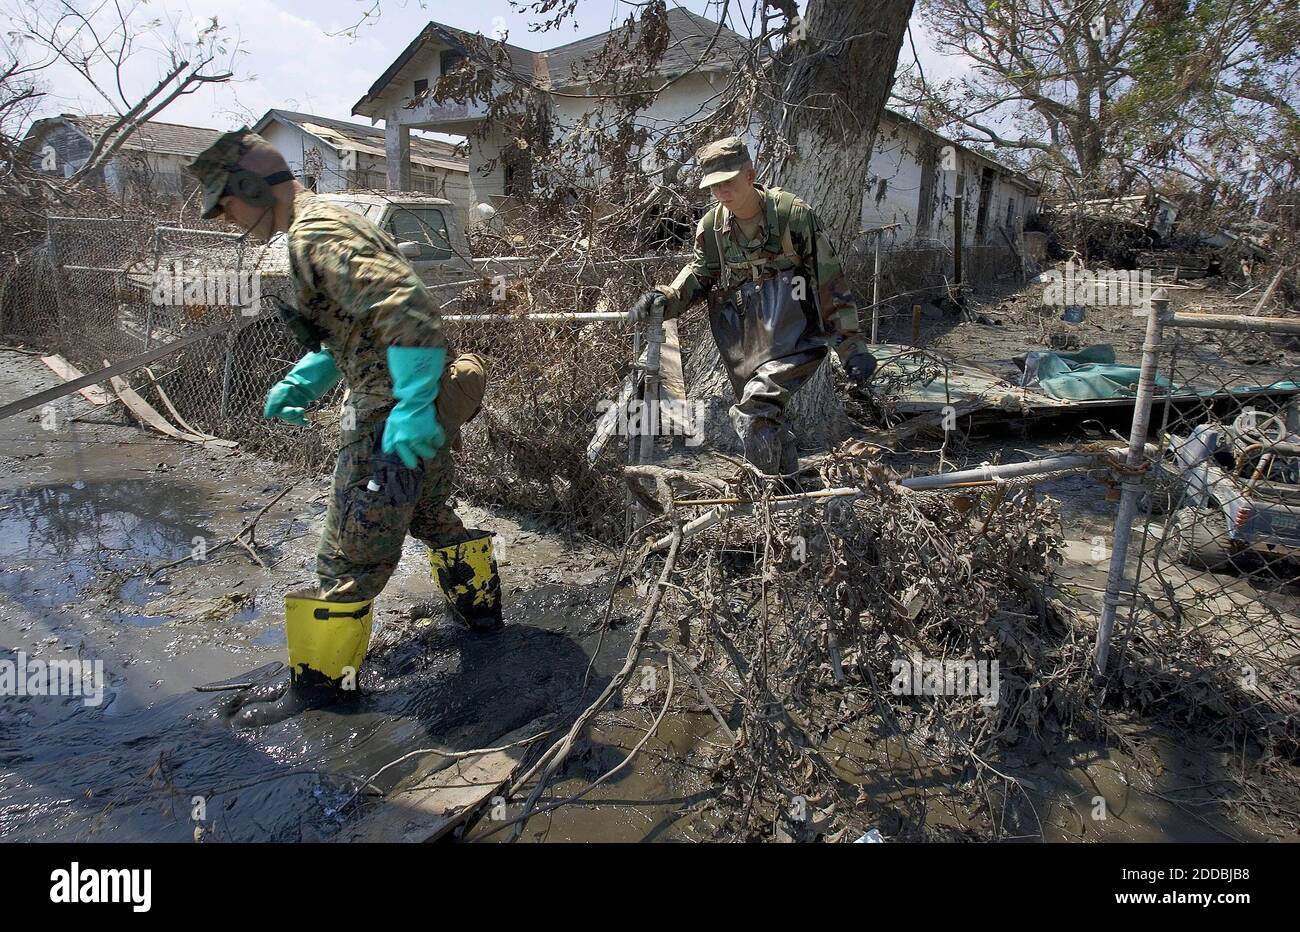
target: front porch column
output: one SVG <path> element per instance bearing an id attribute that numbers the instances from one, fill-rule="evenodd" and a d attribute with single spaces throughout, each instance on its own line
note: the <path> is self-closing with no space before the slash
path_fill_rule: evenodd
<path id="1" fill-rule="evenodd" d="M 385 142 L 387 189 L 391 191 L 410 191 L 411 185 L 410 135 L 408 126 L 401 124 L 395 114 L 390 114 L 385 121 Z"/>

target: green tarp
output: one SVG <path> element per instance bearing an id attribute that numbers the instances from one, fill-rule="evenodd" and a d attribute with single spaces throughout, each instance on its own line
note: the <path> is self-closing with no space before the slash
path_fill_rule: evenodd
<path id="1" fill-rule="evenodd" d="M 1071 353 L 1045 351 L 1029 353 L 1026 358 L 1024 384 L 1031 386 L 1036 382 L 1039 389 L 1052 398 L 1070 400 L 1086 400 L 1128 397 L 1135 395 L 1140 372 L 1138 366 L 1116 364 L 1114 348 L 1108 344 L 1099 344 Z M 1158 393 L 1174 392 L 1180 394 L 1209 396 L 1225 390 L 1221 388 L 1203 387 L 1192 385 L 1172 386 L 1168 378 L 1157 374 Z M 1294 391 L 1300 386 L 1290 380 L 1263 386 L 1233 386 L 1226 389 L 1231 394 L 1254 394 L 1267 391 Z"/>

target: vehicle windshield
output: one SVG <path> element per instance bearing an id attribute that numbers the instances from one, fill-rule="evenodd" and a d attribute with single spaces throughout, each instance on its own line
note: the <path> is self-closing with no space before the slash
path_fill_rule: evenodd
<path id="1" fill-rule="evenodd" d="M 362 202 L 343 197 L 323 196 L 327 202 L 341 206 L 374 222 L 378 222 L 380 216 L 382 212 L 382 205 Z"/>
<path id="2" fill-rule="evenodd" d="M 452 255 L 446 222 L 442 211 L 435 207 L 395 207 L 388 224 L 388 231 L 397 242 L 414 242 L 420 246 L 420 254 L 414 258 L 424 261 L 449 259 Z"/>

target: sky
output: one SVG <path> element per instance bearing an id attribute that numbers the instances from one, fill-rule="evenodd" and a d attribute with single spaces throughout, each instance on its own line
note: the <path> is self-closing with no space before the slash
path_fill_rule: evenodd
<path id="1" fill-rule="evenodd" d="M 374 8 L 374 0 L 151 0 L 139 13 L 161 19 L 160 30 L 186 34 L 214 15 L 242 49 L 233 62 L 237 80 L 228 84 L 207 86 L 174 102 L 159 118 L 170 122 L 225 129 L 253 122 L 270 107 L 294 110 L 355 122 L 366 122 L 365 118 L 350 115 L 352 106 L 430 19 L 490 36 L 505 28 L 512 43 L 530 49 L 545 49 L 604 31 L 627 16 L 630 6 L 616 0 L 579 0 L 576 31 L 570 24 L 558 31 L 529 33 L 529 18 L 512 8 L 508 0 L 477 0 L 473 4 L 400 0 L 380 0 L 378 12 L 355 29 L 355 38 L 344 35 Z M 47 71 L 46 93 L 36 117 L 66 112 L 110 112 L 106 102 L 63 66 Z M 163 63 L 155 56 L 140 54 L 129 63 L 126 93 L 141 94 L 158 80 Z M 913 20 L 913 33 L 928 80 L 939 80 L 961 70 L 931 49 L 919 21 Z M 714 19 L 720 6 L 708 0 L 680 0 L 678 5 Z M 35 0 L 34 7 L 51 6 L 53 0 Z M 732 5 L 732 9 L 753 7 L 749 2 Z M 14 3 L 32 4 L 32 0 L 9 0 Z M 906 43 L 902 54 L 911 55 Z"/>

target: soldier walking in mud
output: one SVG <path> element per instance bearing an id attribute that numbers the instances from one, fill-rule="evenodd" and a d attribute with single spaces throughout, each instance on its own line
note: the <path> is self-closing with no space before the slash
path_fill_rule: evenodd
<path id="1" fill-rule="evenodd" d="M 729 412 L 747 460 L 765 474 L 790 474 L 797 470 L 797 448 L 783 417 L 792 395 L 812 376 L 833 346 L 854 383 L 867 384 L 877 365 L 860 333 L 857 307 L 830 242 L 820 230 L 813 209 L 792 193 L 758 184 L 749 151 L 740 139 L 730 136 L 702 147 L 695 156 L 703 174 L 699 187 L 708 189 L 717 201 L 697 224 L 693 257 L 669 286 L 661 286 L 641 296 L 631 310 L 636 317 L 645 317 L 654 302 L 663 300 L 665 320 L 677 317 L 700 297 L 708 296 L 710 326 L 737 400 Z"/>
<path id="2" fill-rule="evenodd" d="M 500 588 L 490 533 L 467 529 L 449 505 L 453 474 L 450 449 L 463 425 L 480 407 L 487 378 L 482 360 L 472 354 L 456 357 L 448 348 L 436 305 L 393 239 L 362 216 L 322 200 L 296 182 L 279 152 L 261 137 L 245 129 L 223 135 L 188 168 L 202 186 L 204 219 L 221 216 L 262 240 L 286 232 L 291 276 L 298 306 L 281 305 L 281 316 L 308 352 L 267 395 L 264 416 L 305 425 L 304 410 L 343 379 L 350 393 L 325 524 L 317 552 L 317 588 L 287 595 L 284 604 L 290 676 L 244 693 L 237 724 L 261 725 L 355 694 L 356 676 L 370 640 L 374 602 L 397 566 L 408 531 L 428 546 L 436 578 L 459 621 L 478 631 L 501 626 Z"/>

